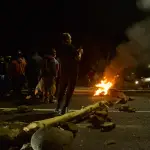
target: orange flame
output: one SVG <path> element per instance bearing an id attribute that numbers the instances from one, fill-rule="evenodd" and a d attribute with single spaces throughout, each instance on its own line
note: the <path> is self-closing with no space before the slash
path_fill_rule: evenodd
<path id="1" fill-rule="evenodd" d="M 97 96 L 101 94 L 106 95 L 107 95 L 109 89 L 112 87 L 113 83 L 112 82 L 108 82 L 106 78 L 105 77 L 103 81 L 102 79 L 100 83 L 95 85 L 98 89 L 95 91 L 94 96 Z"/>

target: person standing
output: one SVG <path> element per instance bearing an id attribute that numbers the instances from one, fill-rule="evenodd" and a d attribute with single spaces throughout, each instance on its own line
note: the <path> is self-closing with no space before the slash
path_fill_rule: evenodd
<path id="1" fill-rule="evenodd" d="M 63 114 L 67 112 L 68 111 L 68 107 L 70 103 L 71 98 L 73 94 L 75 87 L 78 75 L 79 67 L 79 62 L 83 53 L 83 49 L 76 49 L 72 44 L 72 42 L 71 37 L 69 33 L 63 33 L 63 39 L 61 48 L 58 56 L 60 61 L 61 67 L 60 84 L 60 90 L 58 96 L 58 103 L 56 108 L 56 112 L 59 112 L 61 107 L 62 107 L 61 114 Z M 63 101 L 63 98 L 65 94 L 66 92 L 66 98 L 65 103 L 63 107 L 61 106 Z"/>
<path id="2" fill-rule="evenodd" d="M 46 55 L 44 57 L 41 68 L 41 80 L 43 80 L 43 100 L 41 101 L 48 103 L 50 102 L 53 103 L 55 91 L 56 91 L 56 81 L 55 81 L 57 74 L 57 65 L 55 57 L 56 59 L 56 50 L 54 49 L 50 50 L 52 51 L 47 51 Z"/>
<path id="3" fill-rule="evenodd" d="M 28 83 L 28 94 L 26 98 L 26 100 L 27 100 L 31 99 L 34 94 L 33 91 L 38 83 L 38 82 L 40 75 L 40 69 L 42 61 L 42 57 L 37 53 L 39 52 L 33 52 L 29 58 L 28 61 L 26 69 L 26 75 Z"/>
<path id="4" fill-rule="evenodd" d="M 23 54 L 19 51 L 16 57 L 13 59 L 8 68 L 8 74 L 12 81 L 13 93 L 14 91 L 15 96 L 17 96 L 17 98 L 22 98 L 21 90 L 25 82 L 25 71 L 27 63 L 24 57 L 23 58 Z"/>

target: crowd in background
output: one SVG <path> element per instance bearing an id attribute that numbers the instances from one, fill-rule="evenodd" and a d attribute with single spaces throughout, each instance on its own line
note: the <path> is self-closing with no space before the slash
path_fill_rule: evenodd
<path id="1" fill-rule="evenodd" d="M 78 49 L 73 46 L 72 43 L 71 37 L 69 33 L 64 33 L 62 37 L 62 44 L 57 54 L 55 48 L 48 49 L 45 53 L 43 57 L 40 56 L 38 52 L 31 52 L 26 59 L 20 49 L 15 56 L 11 58 L 12 57 L 5 58 L 1 57 L 0 70 L 1 84 L 0 82 L 1 88 L 1 95 L 8 94 L 11 90 L 13 91 L 12 95 L 19 100 L 32 100 L 38 96 L 42 102 L 47 103 L 53 103 L 57 98 L 57 104 L 56 111 L 62 114 L 68 111 L 68 107 L 75 87 L 78 75 L 79 68 L 79 64 L 81 57 L 83 53 L 83 49 L 81 48 Z M 28 94 L 24 97 L 22 93 L 22 89 L 27 81 Z M 64 95 L 66 95 L 65 102 L 63 106 L 62 105 Z"/>

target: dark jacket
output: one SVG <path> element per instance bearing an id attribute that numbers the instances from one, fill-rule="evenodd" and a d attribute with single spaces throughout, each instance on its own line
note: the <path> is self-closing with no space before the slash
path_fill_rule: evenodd
<path id="1" fill-rule="evenodd" d="M 56 77 L 57 73 L 56 63 L 55 58 L 49 55 L 46 55 L 43 60 L 42 62 L 41 69 L 41 76 L 44 77 Z"/>
<path id="2" fill-rule="evenodd" d="M 8 75 L 11 77 L 19 77 L 21 75 L 22 76 L 23 75 L 24 77 L 25 73 L 26 67 L 27 64 L 25 59 L 23 58 L 22 62 L 20 63 L 16 60 L 12 60 L 12 61 L 8 68 Z"/>
<path id="3" fill-rule="evenodd" d="M 40 72 L 40 64 L 36 62 L 36 60 L 31 57 L 29 58 L 28 59 L 28 64 L 27 62 L 26 72 L 27 78 L 34 78 L 38 76 L 39 76 Z"/>
<path id="4" fill-rule="evenodd" d="M 71 44 L 63 44 L 60 49 L 58 55 L 61 65 L 61 73 L 73 74 L 74 73 L 78 71 L 79 63 L 78 56 L 78 52 L 75 47 Z"/>

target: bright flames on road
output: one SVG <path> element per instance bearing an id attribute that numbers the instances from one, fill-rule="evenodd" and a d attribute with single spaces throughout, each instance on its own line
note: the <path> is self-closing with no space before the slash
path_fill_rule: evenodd
<path id="1" fill-rule="evenodd" d="M 113 83 L 112 82 L 108 82 L 106 78 L 103 79 L 105 80 L 101 80 L 101 82 L 95 85 L 98 89 L 95 91 L 94 96 L 97 96 L 101 94 L 106 95 L 107 95 L 109 89 L 112 87 Z"/>

